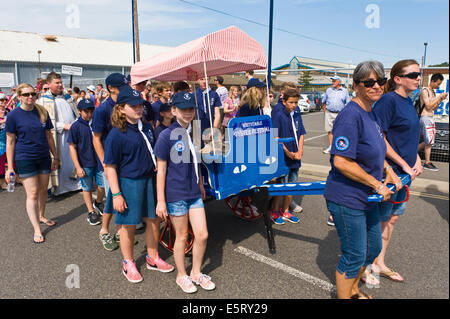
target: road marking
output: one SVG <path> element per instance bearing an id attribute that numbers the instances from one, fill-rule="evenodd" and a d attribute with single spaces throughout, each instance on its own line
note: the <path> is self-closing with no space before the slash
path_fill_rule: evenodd
<path id="1" fill-rule="evenodd" d="M 286 265 L 272 259 L 264 256 L 246 248 L 239 246 L 234 251 L 244 255 L 251 258 L 255 260 L 266 264 L 277 269 L 308 282 L 326 291 L 331 292 L 336 292 L 336 287 L 330 283 L 305 273 Z"/>
<path id="2" fill-rule="evenodd" d="M 323 134 L 313 137 L 305 139 L 304 138 L 304 142 L 305 142 L 318 138 L 325 136 L 329 135 L 327 134 L 329 133 L 324 133 L 326 134 Z"/>

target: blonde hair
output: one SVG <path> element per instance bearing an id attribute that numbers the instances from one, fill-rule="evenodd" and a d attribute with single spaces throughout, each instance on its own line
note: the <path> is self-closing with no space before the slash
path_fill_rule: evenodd
<path id="1" fill-rule="evenodd" d="M 44 107 L 39 104 L 35 103 L 34 102 L 34 106 L 39 114 L 40 120 L 42 123 L 46 123 L 46 122 L 48 118 L 48 113 Z M 21 97 L 22 93 L 25 88 L 30 88 L 34 91 L 35 91 L 33 86 L 27 83 L 21 83 L 17 88 L 17 95 Z"/>
<path id="2" fill-rule="evenodd" d="M 246 91 L 242 97 L 240 102 L 240 106 L 243 106 L 244 104 L 248 104 L 250 109 L 255 109 L 263 105 L 264 95 L 265 94 L 260 93 L 260 89 L 256 87 L 252 87 L 247 90 Z"/>
<path id="3" fill-rule="evenodd" d="M 236 89 L 239 95 L 239 88 L 236 86 L 230 86 L 229 91 L 229 95 L 230 99 L 232 99 L 233 101 L 232 94 L 233 90 Z"/>
<path id="4" fill-rule="evenodd" d="M 126 132 L 127 124 L 126 114 L 122 113 L 120 109 L 125 107 L 125 103 L 120 103 L 122 104 L 116 104 L 113 109 L 113 111 L 111 117 L 111 122 L 112 126 L 118 129 L 122 132 Z"/>

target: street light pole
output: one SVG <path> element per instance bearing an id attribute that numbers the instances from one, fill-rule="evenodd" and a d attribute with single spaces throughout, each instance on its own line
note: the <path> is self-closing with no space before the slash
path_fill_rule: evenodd
<path id="1" fill-rule="evenodd" d="M 139 38 L 138 21 L 138 17 L 137 0 L 132 0 L 132 17 L 133 45 L 133 63 L 140 62 Z"/>
<path id="2" fill-rule="evenodd" d="M 268 90 L 270 90 L 271 84 L 271 75 L 272 69 L 271 71 L 272 59 L 272 41 L 273 21 L 273 0 L 270 0 L 270 4 L 269 23 L 269 40 L 268 57 L 268 61 L 267 80 L 267 84 Z"/>
<path id="3" fill-rule="evenodd" d="M 38 61 L 39 75 L 39 79 L 41 79 L 42 74 L 41 70 L 40 55 L 42 52 L 43 51 L 39 50 L 37 51 L 38 55 Z"/>
<path id="4" fill-rule="evenodd" d="M 426 52 L 428 43 L 426 41 L 424 44 L 425 47 L 424 52 L 423 68 L 424 67 L 426 66 Z"/>

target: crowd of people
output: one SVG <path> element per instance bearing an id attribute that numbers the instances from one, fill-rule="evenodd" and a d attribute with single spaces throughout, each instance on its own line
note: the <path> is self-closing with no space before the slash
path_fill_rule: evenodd
<path id="1" fill-rule="evenodd" d="M 186 293 L 197 292 L 197 285 L 206 290 L 215 289 L 215 283 L 200 270 L 208 239 L 204 200 L 206 196 L 196 150 L 192 139 L 193 119 L 199 120 L 202 132 L 212 128 L 222 130 L 235 117 L 269 115 L 279 138 L 294 138 L 289 142 L 283 143 L 284 159 L 290 173 L 277 182 L 286 183 L 297 182 L 302 159 L 305 130 L 298 104 L 300 93 L 295 84 L 287 83 L 281 88 L 278 100 L 274 101 L 274 93 L 249 70 L 246 74 L 248 82 L 244 90 L 234 85 L 227 89 L 221 76 L 213 78 L 217 88 L 213 90 L 203 77 L 193 86 L 186 82 L 152 84 L 149 80 L 131 85 L 131 78 L 119 73 L 110 74 L 105 80 L 105 85 L 88 86 L 85 92 L 76 88 L 64 91 L 61 75 L 53 72 L 36 88 L 29 84 L 20 84 L 10 97 L 0 93 L 0 150 L 4 181 L 2 187 L 15 175 L 21 179 L 26 193 L 26 210 L 34 230 L 33 242 L 39 244 L 45 242 L 40 225 L 54 226 L 55 222 L 45 217 L 45 207 L 49 188 L 54 196 L 81 189 L 88 213 L 87 220 L 91 225 L 101 225 L 98 237 L 108 252 L 120 248 L 122 255 L 122 273 L 132 284 L 144 280 L 134 261 L 135 230 L 145 226 L 146 264 L 148 269 L 167 272 L 177 269 L 176 284 Z M 324 195 L 330 216 L 328 223 L 335 226 L 341 242 L 341 258 L 336 270 L 337 298 L 372 298 L 358 289 L 359 280 L 376 285 L 378 280 L 374 272 L 397 282 L 403 281 L 402 276 L 386 265 L 385 254 L 396 223 L 405 210 L 405 192 L 398 175 L 409 174 L 412 181 L 421 174 L 423 166 L 417 150 L 433 144 L 431 113 L 446 96 L 435 96 L 433 89 L 443 76 L 433 76 L 421 100 L 424 106 L 420 120 L 408 94 L 418 88 L 421 79 L 419 65 L 415 60 L 401 60 L 393 66 L 388 81 L 382 64 L 376 61 L 367 61 L 359 64 L 353 72 L 353 86 L 356 96 L 350 100 L 347 90 L 341 87 L 339 77 L 332 77 L 333 85 L 326 93 L 324 100 L 325 126 L 329 136 L 330 169 Z M 274 197 L 269 215 L 275 224 L 298 223 L 302 207 L 294 202 L 292 196 Z M 162 260 L 157 253 L 160 225 L 163 220 L 170 221 L 175 230 L 174 257 L 175 267 Z M 189 222 L 195 237 L 192 250 L 193 262 L 189 276 L 185 264 L 185 248 Z M 375 192 L 383 196 L 383 202 L 378 204 L 368 203 L 367 196 Z M 185 161 L 177 161 L 173 154 L 187 156 Z M 395 184 L 397 193 L 386 187 L 387 183 Z M 427 137 L 419 146 L 421 129 Z M 113 232 L 109 225 L 114 216 L 116 228 Z M 424 165 L 430 164 L 428 156 Z"/>

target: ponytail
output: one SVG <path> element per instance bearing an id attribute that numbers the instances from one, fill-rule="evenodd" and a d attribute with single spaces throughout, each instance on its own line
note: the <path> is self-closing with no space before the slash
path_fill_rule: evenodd
<path id="1" fill-rule="evenodd" d="M 47 122 L 48 117 L 48 113 L 44 107 L 43 106 L 36 103 L 34 103 L 34 106 L 39 114 L 40 120 L 43 124 Z M 34 90 L 34 87 L 31 85 L 27 83 L 21 83 L 17 88 L 17 96 L 21 96 L 22 92 L 24 88 L 30 88 Z"/>
<path id="2" fill-rule="evenodd" d="M 397 88 L 397 86 L 394 80 L 394 77 L 403 74 L 405 68 L 411 65 L 419 65 L 416 60 L 412 59 L 405 59 L 407 60 L 403 60 L 396 62 L 392 68 L 391 67 L 390 77 L 385 86 L 385 93 L 393 91 Z"/>

